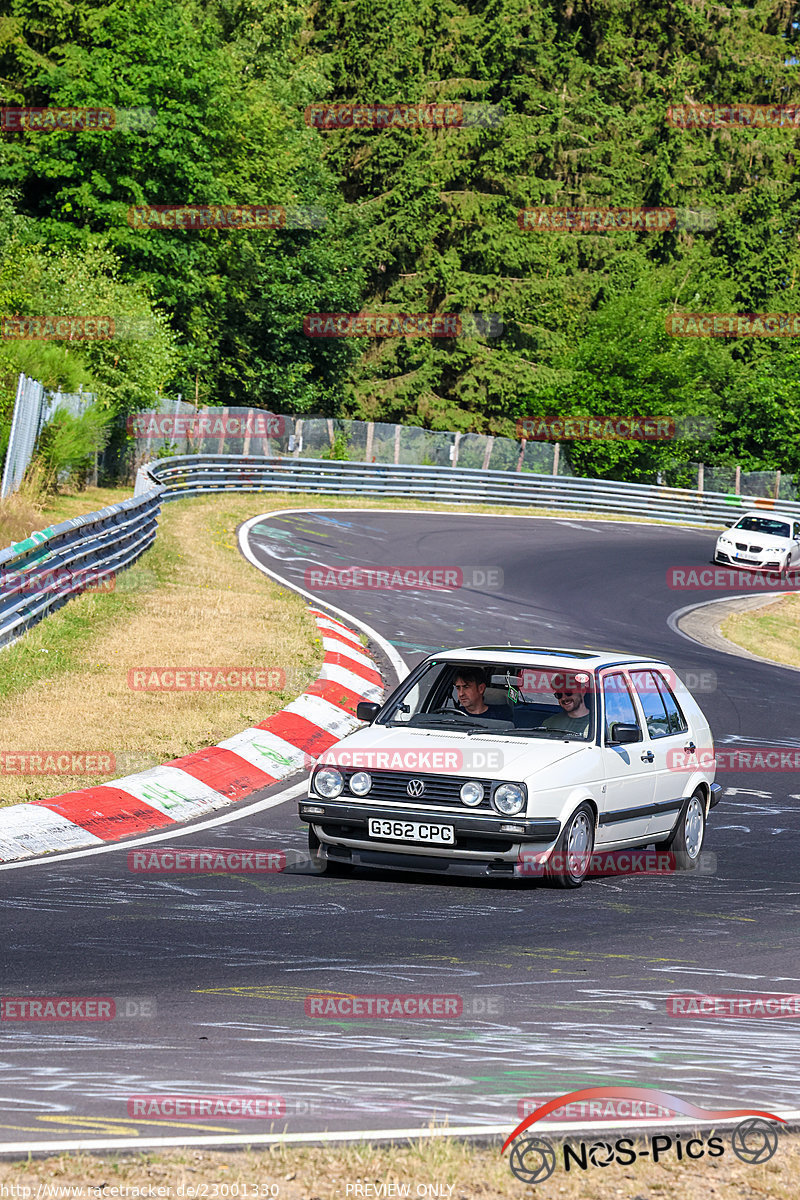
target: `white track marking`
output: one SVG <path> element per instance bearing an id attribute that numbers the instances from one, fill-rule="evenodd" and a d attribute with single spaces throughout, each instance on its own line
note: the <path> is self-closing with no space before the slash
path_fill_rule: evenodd
<path id="1" fill-rule="evenodd" d="M 240 807 L 208 820 L 188 826 L 177 825 L 173 828 L 159 834 L 149 835 L 121 842 L 106 843 L 94 848 L 58 854 L 52 854 L 39 858 L 16 862 L 0 864 L 0 871 L 38 867 L 99 854 L 118 853 L 156 842 L 169 841 L 233 822 L 289 801 L 306 790 L 308 782 L 305 778 L 276 795 Z"/>

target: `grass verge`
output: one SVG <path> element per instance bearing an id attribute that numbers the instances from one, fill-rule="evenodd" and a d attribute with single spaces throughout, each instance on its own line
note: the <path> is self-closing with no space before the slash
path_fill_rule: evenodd
<path id="1" fill-rule="evenodd" d="M 20 1200 L 35 1200 L 40 1184 L 60 1186 L 75 1200 L 133 1196 L 124 1188 L 163 1188 L 163 1200 L 218 1200 L 222 1197 L 274 1197 L 284 1200 L 340 1200 L 402 1195 L 453 1200 L 493 1200 L 534 1195 L 530 1186 L 514 1178 L 508 1166 L 508 1152 L 501 1159 L 498 1147 L 479 1147 L 445 1137 L 404 1146 L 377 1147 L 364 1144 L 233 1152 L 213 1152 L 190 1149 L 154 1154 L 102 1157 L 80 1154 L 0 1164 L 0 1185 L 15 1184 L 31 1188 L 30 1193 L 16 1192 Z M 689 1200 L 793 1200 L 797 1193 L 800 1136 L 782 1135 L 775 1157 L 763 1165 L 744 1164 L 732 1154 L 727 1135 L 725 1155 L 712 1161 L 664 1159 L 657 1164 L 639 1159 L 632 1167 L 618 1166 L 566 1172 L 558 1167 L 549 1179 L 535 1186 L 536 1197 L 546 1200 L 652 1200 L 666 1197 Z M 80 1193 L 68 1193 L 70 1186 L 82 1188 Z"/>
<path id="2" fill-rule="evenodd" d="M 719 630 L 725 638 L 754 654 L 791 666 L 800 667 L 800 594 L 789 594 L 762 607 L 731 615 L 722 622 Z"/>

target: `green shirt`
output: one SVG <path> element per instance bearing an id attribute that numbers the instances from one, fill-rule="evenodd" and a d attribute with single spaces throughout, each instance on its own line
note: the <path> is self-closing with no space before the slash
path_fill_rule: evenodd
<path id="1" fill-rule="evenodd" d="M 557 713 L 545 719 L 540 727 L 544 729 L 576 733 L 583 737 L 587 736 L 591 717 L 590 712 L 581 717 L 573 717 L 563 713 Z"/>

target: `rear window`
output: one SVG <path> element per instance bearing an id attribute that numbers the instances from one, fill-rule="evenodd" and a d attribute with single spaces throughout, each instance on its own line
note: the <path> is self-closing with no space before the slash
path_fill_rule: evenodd
<path id="1" fill-rule="evenodd" d="M 649 736 L 653 739 L 668 736 L 672 731 L 670 725 L 670 719 L 659 687 L 653 672 L 649 671 L 637 671 L 630 674 L 644 713 Z"/>
<path id="2" fill-rule="evenodd" d="M 670 733 L 681 733 L 688 731 L 688 724 L 675 696 L 665 679 L 659 672 L 654 672 L 658 688 L 666 710 Z"/>

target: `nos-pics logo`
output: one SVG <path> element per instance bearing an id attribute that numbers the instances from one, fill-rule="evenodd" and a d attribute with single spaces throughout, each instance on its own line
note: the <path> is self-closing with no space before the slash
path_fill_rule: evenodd
<path id="1" fill-rule="evenodd" d="M 762 1164 L 770 1160 L 777 1150 L 778 1132 L 772 1122 L 783 1122 L 784 1118 L 770 1112 L 754 1109 L 710 1110 L 701 1108 L 668 1093 L 649 1088 L 608 1086 L 581 1089 L 550 1100 L 533 1111 L 515 1128 L 502 1147 L 501 1154 L 511 1145 L 509 1165 L 513 1174 L 524 1183 L 537 1184 L 549 1178 L 556 1169 L 559 1156 L 553 1143 L 546 1137 L 533 1135 L 523 1136 L 532 1125 L 566 1104 L 601 1098 L 654 1102 L 664 1108 L 707 1123 L 744 1117 L 732 1131 L 731 1148 L 736 1157 L 747 1164 Z M 639 1158 L 651 1158 L 656 1163 L 672 1150 L 678 1158 L 700 1159 L 720 1157 L 726 1149 L 720 1135 L 705 1139 L 693 1135 L 684 1145 L 680 1135 L 659 1134 L 650 1138 L 648 1147 L 637 1151 L 634 1140 L 628 1137 L 573 1144 L 565 1142 L 559 1147 L 565 1172 L 573 1169 L 586 1170 L 591 1166 L 631 1165 Z"/>

